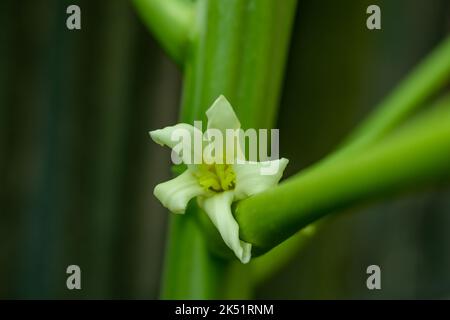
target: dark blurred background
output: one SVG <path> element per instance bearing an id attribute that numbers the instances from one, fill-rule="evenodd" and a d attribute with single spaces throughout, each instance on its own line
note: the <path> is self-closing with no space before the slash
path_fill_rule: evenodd
<path id="1" fill-rule="evenodd" d="M 181 89 L 181 73 L 162 51 L 138 18 L 130 2 L 126 0 L 1 0 L 0 5 L 0 298 L 158 298 L 168 214 L 152 195 L 153 186 L 169 177 L 169 152 L 150 141 L 147 131 L 176 123 Z M 450 0 L 351 1 L 299 0 L 277 125 L 281 130 L 281 154 L 290 159 L 288 174 L 292 174 L 325 156 L 450 30 Z M 421 192 L 398 195 L 384 201 L 335 214 L 292 262 L 257 289 L 257 298 L 450 298 L 450 188 L 444 184 L 427 188 Z M 379 4 L 382 11 L 382 31 L 370 31 L 365 27 L 366 9 L 369 4 Z M 376 264 L 382 268 L 382 291 L 369 291 L 366 287 L 366 266 Z M 82 14 L 82 31 L 69 31 L 66 27 L 66 7 L 71 4 L 80 5 Z M 82 291 L 66 289 L 66 267 L 72 264 L 80 265 L 82 272 Z"/>

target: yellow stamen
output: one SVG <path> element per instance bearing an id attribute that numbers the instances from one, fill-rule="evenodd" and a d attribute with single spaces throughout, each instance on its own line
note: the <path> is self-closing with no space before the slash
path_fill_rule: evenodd
<path id="1" fill-rule="evenodd" d="M 209 165 L 205 164 L 201 164 L 195 174 L 198 180 L 200 185 L 205 189 L 217 192 L 226 191 L 233 189 L 235 185 L 235 174 L 233 169 L 231 165 L 227 164 L 215 164 Z"/>

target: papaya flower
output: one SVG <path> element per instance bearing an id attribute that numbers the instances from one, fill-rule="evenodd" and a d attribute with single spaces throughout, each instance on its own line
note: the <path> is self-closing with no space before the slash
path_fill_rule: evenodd
<path id="1" fill-rule="evenodd" d="M 178 214 L 184 214 L 189 201 L 195 197 L 198 204 L 207 214 L 223 239 L 225 243 L 242 263 L 248 263 L 251 257 L 251 244 L 239 239 L 239 226 L 233 215 L 231 207 L 232 203 L 246 198 L 266 190 L 277 185 L 288 162 L 286 158 L 264 161 L 246 161 L 243 150 L 240 146 L 239 132 L 242 132 L 240 123 L 232 107 L 225 97 L 221 95 L 206 112 L 207 120 L 207 129 L 204 134 L 197 126 L 181 123 L 150 132 L 151 137 L 156 143 L 172 148 L 172 161 L 181 161 L 188 167 L 183 173 L 171 180 L 158 184 L 154 190 L 154 194 L 161 203 L 172 212 Z M 232 143 L 227 143 L 224 148 L 222 136 L 231 137 Z M 228 135 L 230 131 L 239 133 L 233 136 Z M 180 143 L 181 137 L 186 143 Z M 204 147 L 204 141 L 208 141 Z M 200 144 L 196 143 L 200 139 Z"/>

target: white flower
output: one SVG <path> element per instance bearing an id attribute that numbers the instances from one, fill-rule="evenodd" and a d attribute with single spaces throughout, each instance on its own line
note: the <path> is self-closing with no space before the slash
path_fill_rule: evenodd
<path id="1" fill-rule="evenodd" d="M 283 158 L 276 160 L 260 162 L 243 162 L 243 154 L 238 146 L 234 160 L 241 159 L 232 163 L 224 160 L 225 156 L 230 150 L 223 152 L 216 152 L 215 159 L 222 157 L 221 161 L 206 161 L 201 164 L 186 163 L 186 159 L 193 159 L 198 150 L 191 144 L 181 150 L 177 146 L 180 141 L 174 141 L 172 134 L 180 129 L 186 130 L 193 139 L 197 135 L 204 136 L 198 128 L 188 124 L 182 123 L 150 132 L 151 137 L 157 144 L 170 146 L 187 165 L 187 170 L 176 178 L 157 185 L 154 190 L 154 194 L 164 206 L 174 213 L 183 214 L 190 200 L 196 196 L 199 205 L 208 215 L 222 237 L 227 246 L 232 250 L 242 263 L 247 263 L 251 257 L 251 244 L 239 240 L 239 226 L 232 214 L 231 205 L 234 201 L 238 201 L 277 185 L 289 160 Z M 208 129 L 219 129 L 225 137 L 225 129 L 240 129 L 240 123 L 232 107 L 224 96 L 220 96 L 206 112 L 208 120 Z M 276 168 L 272 175 L 261 175 L 261 169 L 268 166 Z M 202 155 L 196 155 L 204 159 L 203 152 L 206 147 L 201 149 Z"/>

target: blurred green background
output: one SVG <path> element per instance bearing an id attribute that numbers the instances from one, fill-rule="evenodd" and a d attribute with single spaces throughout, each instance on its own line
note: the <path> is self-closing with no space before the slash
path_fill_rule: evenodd
<path id="1" fill-rule="evenodd" d="M 176 122 L 181 88 L 181 72 L 165 55 L 138 18 L 130 2 L 126 0 L 1 0 L 0 9 L 0 298 L 158 298 L 168 214 L 152 195 L 153 186 L 169 177 L 170 153 L 150 141 L 147 132 Z M 299 0 L 278 120 L 281 136 L 281 155 L 289 159 L 288 176 L 317 161 L 334 148 L 345 136 L 450 30 L 450 0 L 351 1 Z M 450 187 L 444 182 L 419 192 L 404 194 L 336 214 L 292 262 L 256 290 L 256 298 L 450 298 Z M 382 31 L 370 31 L 365 27 L 366 9 L 369 4 L 379 4 L 382 11 Z M 82 14 L 82 31 L 69 31 L 66 27 L 66 7 L 71 4 L 80 5 Z M 382 268 L 382 290 L 369 291 L 366 287 L 366 266 L 376 264 Z M 66 289 L 66 267 L 72 264 L 80 265 L 82 272 L 82 291 Z"/>

